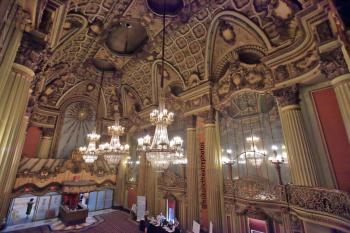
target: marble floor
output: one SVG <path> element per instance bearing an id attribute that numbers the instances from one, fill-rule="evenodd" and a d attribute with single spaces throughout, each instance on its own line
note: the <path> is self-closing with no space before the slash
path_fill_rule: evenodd
<path id="1" fill-rule="evenodd" d="M 47 220 L 34 222 L 25 224 L 21 224 L 13 226 L 8 227 L 2 232 L 23 233 L 32 233 L 63 232 L 67 233 L 70 232 L 76 232 L 99 233 L 139 233 L 138 229 L 138 225 L 136 222 L 132 221 L 130 217 L 127 213 L 115 210 L 108 209 L 106 210 L 97 211 L 89 213 L 86 223 L 76 225 L 72 226 L 65 226 L 58 218 Z"/>

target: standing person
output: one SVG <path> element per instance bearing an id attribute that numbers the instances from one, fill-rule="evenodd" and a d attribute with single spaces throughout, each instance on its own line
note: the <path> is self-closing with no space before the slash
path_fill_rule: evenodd
<path id="1" fill-rule="evenodd" d="M 27 219 L 28 219 L 34 204 L 34 198 L 31 198 L 29 202 L 27 203 L 26 218 Z"/>

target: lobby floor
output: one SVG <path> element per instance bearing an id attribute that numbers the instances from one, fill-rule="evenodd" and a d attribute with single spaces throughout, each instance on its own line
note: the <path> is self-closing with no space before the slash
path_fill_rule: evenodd
<path id="1" fill-rule="evenodd" d="M 95 223 L 80 229 L 77 229 L 73 227 L 67 228 L 60 230 L 53 230 L 51 226 L 47 225 L 18 230 L 10 231 L 6 232 L 19 233 L 44 233 L 53 232 L 57 233 L 61 232 L 64 233 L 75 232 L 98 233 L 139 233 L 138 226 L 136 222 L 132 221 L 129 214 L 119 211 L 112 211 L 114 212 L 98 215 L 92 216 L 97 220 Z"/>

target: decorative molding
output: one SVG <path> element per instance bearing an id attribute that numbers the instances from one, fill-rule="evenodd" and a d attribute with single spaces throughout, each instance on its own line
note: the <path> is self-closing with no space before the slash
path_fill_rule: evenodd
<path id="1" fill-rule="evenodd" d="M 278 89 L 273 91 L 273 94 L 276 98 L 278 102 L 279 106 L 283 107 L 291 105 L 298 105 L 300 101 L 299 94 L 299 89 L 298 85 L 292 85 L 294 86 Z"/>

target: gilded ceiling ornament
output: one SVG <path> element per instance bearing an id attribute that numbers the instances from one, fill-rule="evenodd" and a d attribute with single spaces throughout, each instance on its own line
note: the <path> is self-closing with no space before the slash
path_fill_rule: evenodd
<path id="1" fill-rule="evenodd" d="M 219 34 L 223 40 L 227 43 L 232 45 L 235 44 L 236 39 L 236 35 L 234 31 L 233 25 L 223 20 L 222 19 L 219 23 Z"/>
<path id="2" fill-rule="evenodd" d="M 199 84 L 200 80 L 199 74 L 196 72 L 195 72 L 191 74 L 188 79 L 188 85 L 189 87 L 193 87 Z"/>

